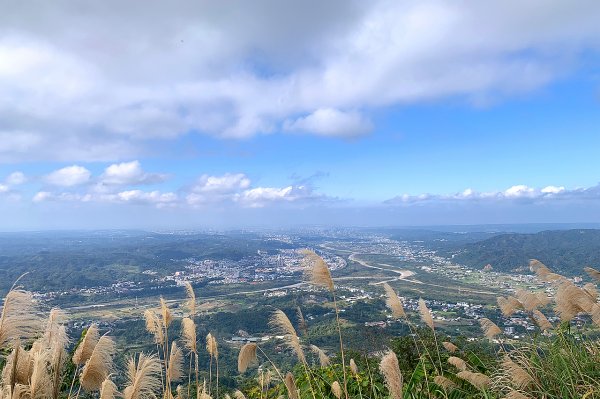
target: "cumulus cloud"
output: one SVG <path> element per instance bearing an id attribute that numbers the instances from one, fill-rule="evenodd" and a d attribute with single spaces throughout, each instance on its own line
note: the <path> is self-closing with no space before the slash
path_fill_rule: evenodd
<path id="1" fill-rule="evenodd" d="M 459 193 L 447 195 L 426 194 L 414 195 L 405 194 L 394 197 L 385 201 L 386 204 L 395 205 L 404 205 L 430 203 L 455 203 L 468 201 L 493 202 L 508 201 L 529 203 L 534 202 L 565 200 L 600 200 L 600 184 L 592 187 L 568 189 L 550 185 L 540 189 L 527 186 L 528 185 L 514 185 L 502 191 L 486 192 L 478 192 L 469 188 Z"/>
<path id="2" fill-rule="evenodd" d="M 80 185 L 89 182 L 91 177 L 91 173 L 86 167 L 75 165 L 65 167 L 52 172 L 45 177 L 45 182 L 52 186 L 70 187 Z"/>
<path id="3" fill-rule="evenodd" d="M 158 207 L 172 206 L 177 205 L 178 197 L 175 193 L 169 192 L 163 193 L 159 191 L 155 191 L 147 192 L 139 190 L 126 190 L 128 191 L 123 191 L 116 194 L 103 197 L 102 199 L 114 202 L 132 203 L 141 204 L 148 204 L 155 205 Z"/>
<path id="4" fill-rule="evenodd" d="M 315 192 L 308 178 L 286 187 L 265 187 L 253 185 L 249 177 L 242 173 L 226 173 L 222 175 L 202 175 L 192 184 L 181 188 L 178 192 L 154 190 L 148 191 L 137 189 L 123 189 L 127 186 L 154 182 L 162 179 L 164 175 L 144 173 L 138 161 L 110 165 L 100 177 L 100 182 L 94 186 L 80 187 L 91 179 L 88 170 L 75 165 L 55 171 L 45 177 L 46 182 L 62 189 L 54 191 L 45 190 L 39 191 L 33 196 L 32 201 L 38 203 L 53 201 L 78 202 L 102 202 L 106 203 L 152 205 L 158 207 L 209 207 L 213 206 L 226 207 L 242 207 L 258 208 L 273 204 L 315 201 L 331 201 L 329 197 Z M 10 190 L 7 185 L 0 184 L 0 193 Z"/>
<path id="5" fill-rule="evenodd" d="M 26 182 L 27 179 L 24 173 L 19 171 L 17 171 L 12 173 L 6 177 L 5 182 L 7 185 L 14 186 L 20 185 Z"/>
<path id="6" fill-rule="evenodd" d="M 298 130 L 320 135 L 353 136 L 371 131 L 368 110 L 456 96 L 477 102 L 481 98 L 497 98 L 536 89 L 577 68 L 580 59 L 600 50 L 600 2 L 588 0 L 573 3 L 556 1 L 449 2 L 440 0 L 414 1 L 310 1 L 276 4 L 270 1 L 197 2 L 180 0 L 141 7 L 112 0 L 87 4 L 84 11 L 74 10 L 70 1 L 60 0 L 32 7 L 17 1 L 3 8 L 0 31 L 0 159 L 4 162 L 50 159 L 65 161 L 129 159 L 147 150 L 157 140 L 169 140 L 191 132 L 230 137 L 247 137 L 263 132 Z"/>
<path id="7" fill-rule="evenodd" d="M 89 202 L 93 200 L 92 194 L 82 194 L 69 192 L 65 192 L 57 193 L 46 191 L 39 191 L 33 196 L 32 201 L 36 203 L 51 201 L 70 201 L 85 202 Z"/>
<path id="8" fill-rule="evenodd" d="M 230 193 L 245 189 L 250 186 L 250 179 L 243 173 L 233 174 L 227 173 L 221 176 L 216 176 L 202 175 L 197 182 L 192 188 L 192 192 L 203 193 Z"/>
<path id="9" fill-rule="evenodd" d="M 344 112 L 330 108 L 323 108 L 315 111 L 309 115 L 292 121 L 288 121 L 284 122 L 284 129 L 288 131 L 296 131 L 312 133 L 325 136 L 350 137 L 363 135 L 372 131 L 373 127 L 372 123 L 362 115 L 355 111 Z"/>
<path id="10" fill-rule="evenodd" d="M 100 178 L 100 182 L 105 185 L 128 185 L 151 184 L 158 183 L 164 181 L 168 177 L 164 174 L 154 173 L 148 173 L 143 170 L 139 161 L 135 160 L 135 161 L 113 164 L 107 167 Z"/>
<path id="11" fill-rule="evenodd" d="M 226 174 L 219 176 L 202 175 L 186 197 L 187 204 L 194 206 L 203 206 L 217 203 L 224 206 L 236 204 L 243 207 L 263 207 L 270 204 L 278 204 L 295 202 L 328 200 L 326 196 L 315 193 L 312 187 L 308 184 L 295 184 L 283 187 L 272 187 L 252 186 L 251 180 L 244 174 Z"/>

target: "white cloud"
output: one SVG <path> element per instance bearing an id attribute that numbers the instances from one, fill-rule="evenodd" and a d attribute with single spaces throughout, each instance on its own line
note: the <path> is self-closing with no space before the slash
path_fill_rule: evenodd
<path id="1" fill-rule="evenodd" d="M 139 190 L 129 190 L 120 192 L 115 195 L 111 195 L 105 198 L 111 201 L 128 203 L 149 204 L 155 205 L 159 207 L 176 205 L 178 198 L 176 194 L 171 192 L 164 193 L 157 191 L 146 192 Z"/>
<path id="2" fill-rule="evenodd" d="M 227 173 L 221 176 L 216 176 L 202 175 L 197 182 L 192 188 L 192 192 L 203 193 L 233 193 L 249 187 L 251 183 L 249 178 L 243 173 L 233 174 Z"/>
<path id="3" fill-rule="evenodd" d="M 17 171 L 12 173 L 6 177 L 5 182 L 8 185 L 13 186 L 20 185 L 26 182 L 27 179 L 23 172 Z"/>
<path id="4" fill-rule="evenodd" d="M 84 194 L 74 193 L 68 192 L 56 193 L 45 191 L 39 191 L 33 197 L 32 201 L 37 203 L 41 202 L 54 201 L 64 201 L 87 202 L 92 201 L 92 197 L 91 194 Z"/>
<path id="5" fill-rule="evenodd" d="M 3 162 L 56 159 L 65 161 L 130 159 L 149 150 L 153 139 L 167 140 L 195 131 L 216 136 L 246 137 L 287 127 L 321 135 L 356 135 L 371 130 L 367 112 L 380 107 L 408 104 L 456 96 L 475 102 L 534 90 L 576 69 L 581 59 L 600 50 L 600 2 L 588 0 L 573 3 L 554 1 L 450 2 L 438 0 L 415 1 L 309 1 L 281 4 L 263 1 L 157 3 L 143 9 L 114 0 L 92 4 L 84 16 L 76 11 L 68 1 L 60 0 L 32 8 L 18 1 L 4 8 L 0 34 L 0 157 Z"/>
<path id="6" fill-rule="evenodd" d="M 286 121 L 284 124 L 284 129 L 290 131 L 298 131 L 311 133 L 326 136 L 349 137 L 364 135 L 371 132 L 373 128 L 372 123 L 359 113 L 355 111 L 343 112 L 336 109 L 328 108 L 321 108 L 307 116 L 299 118 L 293 121 Z"/>
<path id="7" fill-rule="evenodd" d="M 1 184 L 0 182 L 0 194 L 5 193 L 9 191 L 9 186 L 5 184 Z"/>
<path id="8" fill-rule="evenodd" d="M 269 204 L 322 200 L 328 200 L 328 198 L 322 195 L 315 194 L 311 188 L 303 185 L 297 186 L 289 186 L 280 188 L 268 187 L 258 187 L 244 191 L 236 200 L 244 206 L 253 207 L 263 207 Z"/>
<path id="9" fill-rule="evenodd" d="M 566 200 L 589 200 L 600 201 L 600 184 L 595 186 L 587 188 L 583 188 L 567 189 L 561 186 L 547 186 L 541 189 L 534 188 L 524 185 L 514 185 L 502 191 L 490 192 L 478 192 L 469 188 L 462 192 L 455 194 L 447 195 L 425 194 L 416 195 L 402 194 L 384 202 L 388 204 L 417 204 L 429 202 L 433 202 L 446 203 L 450 202 L 455 203 L 469 201 L 493 201 L 498 202 L 505 201 L 528 202 L 536 202 Z"/>
<path id="10" fill-rule="evenodd" d="M 536 195 L 535 189 L 529 187 L 525 185 L 516 185 L 506 189 L 503 193 L 505 197 L 510 198 L 515 198 L 532 197 Z"/>
<path id="11" fill-rule="evenodd" d="M 127 185 L 150 184 L 162 182 L 166 179 L 166 174 L 148 173 L 143 170 L 139 161 L 135 160 L 135 161 L 113 164 L 107 167 L 100 178 L 101 184 L 112 185 Z"/>
<path id="12" fill-rule="evenodd" d="M 49 184 L 54 186 L 69 187 L 80 185 L 89 182 L 91 176 L 91 172 L 84 167 L 76 165 L 72 165 L 55 171 L 51 173 L 45 177 L 45 181 Z"/>
<path id="13" fill-rule="evenodd" d="M 565 187 L 561 186 L 560 187 L 554 186 L 548 186 L 542 189 L 541 188 L 541 192 L 545 194 L 558 194 L 565 191 Z"/>

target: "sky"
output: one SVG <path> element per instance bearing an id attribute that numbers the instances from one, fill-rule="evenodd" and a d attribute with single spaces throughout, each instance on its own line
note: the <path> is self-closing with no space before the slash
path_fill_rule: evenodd
<path id="1" fill-rule="evenodd" d="M 600 215 L 600 3 L 596 1 L 352 1 L 127 1 L 80 2 L 0 0 L 0 183 L 0 231 L 115 228 L 182 229 L 309 226 L 382 226 L 532 223 L 599 223 Z"/>

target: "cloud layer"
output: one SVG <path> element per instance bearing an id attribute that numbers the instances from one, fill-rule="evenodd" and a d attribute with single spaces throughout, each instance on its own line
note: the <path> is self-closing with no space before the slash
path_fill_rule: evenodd
<path id="1" fill-rule="evenodd" d="M 307 1 L 291 3 L 233 1 L 228 3 L 181 1 L 146 4 L 110 1 L 87 3 L 75 9 L 70 2 L 62 0 L 31 6 L 17 1 L 3 7 L 0 28 L 0 161 L 56 160 L 66 162 L 131 159 L 150 149 L 152 143 L 197 133 L 230 138 L 248 137 L 261 133 L 296 131 L 311 134 L 344 137 L 367 134 L 377 127 L 369 120 L 372 109 L 456 96 L 478 103 L 536 89 L 577 68 L 580 57 L 600 49 L 600 4 L 596 1 L 465 2 L 427 1 Z"/>
<path id="2" fill-rule="evenodd" d="M 404 194 L 387 200 L 383 203 L 390 205 L 405 205 L 424 204 L 428 203 L 439 204 L 475 202 L 512 202 L 523 203 L 546 202 L 565 200 L 600 200 L 600 184 L 592 187 L 568 189 L 562 186 L 548 186 L 541 188 L 533 188 L 526 185 L 514 185 L 502 191 L 486 192 L 478 192 L 469 188 L 459 193 L 449 195 L 429 194 L 414 195 Z"/>
<path id="3" fill-rule="evenodd" d="M 322 203 L 334 201 L 331 197 L 315 192 L 309 178 L 284 187 L 267 187 L 254 185 L 249 177 L 242 173 L 228 173 L 221 175 L 211 175 L 203 174 L 190 184 L 181 187 L 173 191 L 163 191 L 156 189 L 142 189 L 143 186 L 154 186 L 163 183 L 170 177 L 166 174 L 146 172 L 138 160 L 108 165 L 100 175 L 94 176 L 91 171 L 81 165 L 73 165 L 50 172 L 37 181 L 37 185 L 42 184 L 44 189 L 36 191 L 32 198 L 32 203 L 59 202 L 100 203 L 150 205 L 160 208 L 170 207 L 201 208 L 207 209 L 236 207 L 245 208 L 261 208 L 268 205 Z M 15 172 L 6 177 L 5 181 L 0 184 L 0 194 L 13 192 L 13 187 L 26 181 L 26 177 L 20 172 Z"/>

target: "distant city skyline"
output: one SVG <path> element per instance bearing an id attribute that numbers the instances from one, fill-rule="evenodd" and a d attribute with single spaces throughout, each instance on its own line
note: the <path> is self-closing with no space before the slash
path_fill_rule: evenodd
<path id="1" fill-rule="evenodd" d="M 534 223 L 600 223 L 600 3 L 592 1 L 474 2 L 451 3 L 440 1 L 227 2 L 120 3 L 112 0 L 75 8 L 69 1 L 35 4 L 5 2 L 0 20 L 0 231 L 95 228 L 206 228 L 283 227 L 316 224 L 338 226 L 396 226 Z"/>

